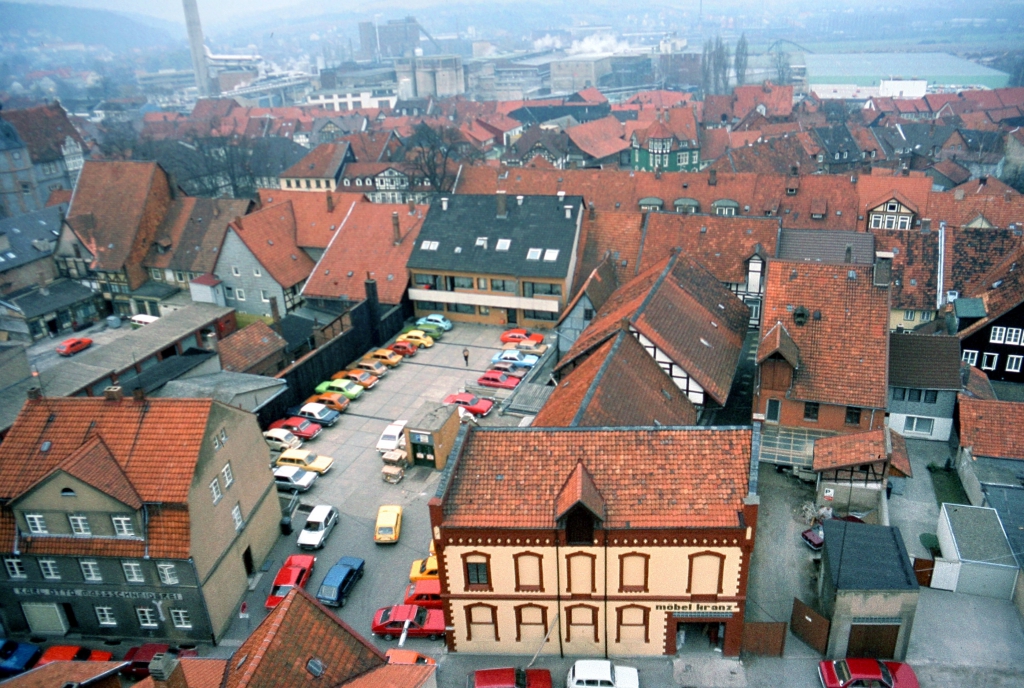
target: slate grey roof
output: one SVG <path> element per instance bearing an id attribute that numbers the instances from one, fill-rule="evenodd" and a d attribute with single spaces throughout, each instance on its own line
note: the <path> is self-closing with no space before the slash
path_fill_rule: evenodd
<path id="1" fill-rule="evenodd" d="M 169 357 L 146 369 L 137 376 L 125 382 L 119 382 L 123 388 L 124 394 L 130 394 L 136 389 L 143 389 L 147 394 L 164 386 L 169 382 L 194 369 L 212 357 L 217 356 L 215 352 L 190 347 L 183 354 Z"/>
<path id="2" fill-rule="evenodd" d="M 823 522 L 824 536 L 824 556 L 827 557 L 833 584 L 838 591 L 867 591 L 874 590 L 917 591 L 919 587 L 900 532 L 897 527 L 874 525 L 830 519 Z"/>
<path id="3" fill-rule="evenodd" d="M 789 260 L 802 260 L 810 262 L 831 263 L 846 263 L 846 248 L 851 247 L 851 262 L 858 264 L 873 264 L 875 259 L 875 250 L 874 235 L 866 232 L 855 232 L 836 230 L 806 230 L 782 229 L 777 250 L 778 258 Z"/>
<path id="4" fill-rule="evenodd" d="M 60 279 L 46 286 L 44 294 L 38 286 L 32 286 L 4 297 L 0 302 L 12 308 L 22 314 L 25 319 L 30 319 L 46 313 L 56 311 L 93 298 L 94 292 L 80 283 L 65 279 Z"/>
<path id="5" fill-rule="evenodd" d="M 933 149 L 940 147 L 952 136 L 956 128 L 952 126 L 944 125 L 909 123 L 900 123 L 900 127 L 877 127 L 871 128 L 878 139 L 884 142 L 890 152 L 894 150 L 906 150 L 910 149 L 921 155 L 931 155 Z"/>
<path id="6" fill-rule="evenodd" d="M 0 118 L 0 150 L 16 150 L 26 148 L 26 145 L 19 135 L 14 127 L 8 122 Z"/>
<path id="7" fill-rule="evenodd" d="M 960 345 L 958 337 L 946 335 L 924 335 L 908 333 L 890 333 L 889 380 L 890 386 L 945 390 L 961 390 L 960 361 Z"/>
<path id="8" fill-rule="evenodd" d="M 248 166 L 253 176 L 257 178 L 276 177 L 297 163 L 310 151 L 288 138 L 278 137 L 265 137 L 256 139 L 251 142 L 252 154 L 248 161 Z"/>
<path id="9" fill-rule="evenodd" d="M 955 299 L 954 304 L 955 313 L 957 317 L 966 318 L 984 318 L 987 314 L 983 298 L 969 298 L 963 297 Z"/>
<path id="10" fill-rule="evenodd" d="M 424 221 L 408 264 L 409 269 L 475 273 L 532 278 L 564 279 L 568 275 L 576 241 L 583 200 L 581 196 L 524 196 L 521 205 L 513 194 L 507 198 L 507 218 L 497 218 L 496 195 L 456 195 L 448 198 L 446 210 L 442 209 L 443 200 L 432 203 Z M 542 249 L 540 259 L 528 260 L 529 249 Z M 498 242 L 503 239 L 511 240 L 507 251 L 497 251 Z M 558 251 L 556 260 L 544 260 L 550 250 Z M 476 246 L 477 238 L 486 238 L 486 247 Z M 565 206 L 571 206 L 571 216 L 566 218 Z M 437 242 L 435 250 L 425 250 L 432 242 Z"/>
<path id="11" fill-rule="evenodd" d="M 982 488 L 985 493 L 987 503 L 996 509 L 1003 524 L 1011 549 L 1015 554 L 1019 566 L 1024 566 L 1024 488 L 1019 480 L 1015 485 L 997 485 L 983 484 Z M 988 459 L 979 459 L 978 463 Z"/>
<path id="12" fill-rule="evenodd" d="M 851 135 L 846 124 L 815 128 L 814 132 L 826 153 L 826 159 L 835 162 L 835 154 L 846 152 L 849 157 L 840 157 L 840 161 L 860 160 L 860 150 L 855 139 Z"/>
<path id="13" fill-rule="evenodd" d="M 160 391 L 158 397 L 185 397 L 210 398 L 230 404 L 237 395 L 264 389 L 276 387 L 282 388 L 287 385 L 286 381 L 269 377 L 226 371 L 169 381 Z"/>
<path id="14" fill-rule="evenodd" d="M 60 233 L 63 213 L 59 205 L 30 213 L 0 220 L 0 234 L 6 235 L 10 247 L 0 252 L 0 273 L 50 256 Z"/>
<path id="15" fill-rule="evenodd" d="M 179 291 L 178 287 L 164 282 L 158 282 L 154 280 L 149 280 L 130 294 L 134 297 L 163 299 Z"/>
<path id="16" fill-rule="evenodd" d="M 950 526 L 958 556 L 961 560 L 1009 566 L 1016 566 L 1016 560 L 1013 555 L 997 511 L 992 508 L 986 508 L 955 504 L 943 503 L 942 510 Z"/>

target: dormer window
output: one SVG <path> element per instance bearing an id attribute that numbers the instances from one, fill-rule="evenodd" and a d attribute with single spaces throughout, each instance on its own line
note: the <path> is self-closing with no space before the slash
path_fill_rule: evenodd
<path id="1" fill-rule="evenodd" d="M 578 504 L 567 515 L 565 521 L 566 540 L 568 545 L 592 545 L 594 539 L 595 519 L 592 513 L 583 506 Z"/>
<path id="2" fill-rule="evenodd" d="M 73 535 L 86 536 L 91 535 L 91 528 L 87 517 L 83 515 L 69 515 L 68 518 Z"/>

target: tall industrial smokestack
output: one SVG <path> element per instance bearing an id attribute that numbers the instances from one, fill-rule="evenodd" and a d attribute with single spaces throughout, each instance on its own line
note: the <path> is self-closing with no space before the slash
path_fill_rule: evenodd
<path id="1" fill-rule="evenodd" d="M 211 96 L 209 77 L 204 48 L 204 41 L 197 4 L 197 0 L 183 0 L 183 4 L 190 47 L 191 58 L 198 90 L 200 97 L 207 97 Z"/>

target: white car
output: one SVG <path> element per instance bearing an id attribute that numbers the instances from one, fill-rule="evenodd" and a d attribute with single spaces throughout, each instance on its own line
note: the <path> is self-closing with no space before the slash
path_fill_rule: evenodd
<path id="1" fill-rule="evenodd" d="M 335 507 L 326 505 L 316 505 L 310 513 L 302 530 L 299 534 L 297 542 L 299 548 L 304 550 L 313 549 L 319 549 L 323 547 L 327 538 L 339 521 L 339 513 Z"/>
<path id="2" fill-rule="evenodd" d="M 309 490 L 318 478 L 318 474 L 314 472 L 305 470 L 295 466 L 282 466 L 274 469 L 274 476 L 277 490 L 305 492 Z"/>
<path id="3" fill-rule="evenodd" d="M 567 688 L 589 688 L 593 687 L 606 688 L 639 688 L 639 680 L 637 668 L 618 665 L 613 665 L 609 660 L 577 660 L 568 673 L 566 681 Z"/>
<path id="4" fill-rule="evenodd" d="M 395 449 L 405 448 L 406 444 L 404 433 L 404 428 L 409 421 L 403 420 L 398 420 L 387 426 L 380 437 L 376 446 L 377 451 L 382 454 Z"/>
<path id="5" fill-rule="evenodd" d="M 264 438 L 271 451 L 278 452 L 284 451 L 288 449 L 297 449 L 301 448 L 303 441 L 288 430 L 283 428 L 275 428 L 263 432 Z"/>

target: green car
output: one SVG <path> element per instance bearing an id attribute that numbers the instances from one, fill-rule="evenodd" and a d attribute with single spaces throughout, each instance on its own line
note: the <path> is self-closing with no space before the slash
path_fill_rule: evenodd
<path id="1" fill-rule="evenodd" d="M 442 326 L 431 323 L 424 323 L 419 325 L 415 324 L 406 326 L 402 331 L 401 334 L 405 334 L 412 331 L 417 330 L 421 331 L 430 336 L 434 339 L 439 340 L 445 332 L 444 328 Z"/>
<path id="2" fill-rule="evenodd" d="M 351 400 L 355 400 L 359 398 L 365 389 L 358 384 L 348 379 L 339 379 L 337 380 L 330 380 L 323 382 L 315 388 L 316 393 L 320 394 L 329 393 L 339 393 Z"/>

